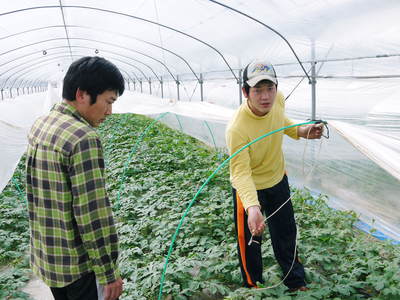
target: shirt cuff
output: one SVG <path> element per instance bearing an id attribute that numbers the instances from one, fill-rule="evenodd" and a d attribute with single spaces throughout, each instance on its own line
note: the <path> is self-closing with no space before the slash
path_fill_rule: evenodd
<path id="1" fill-rule="evenodd" d="M 99 274 L 95 272 L 96 276 L 96 278 L 98 281 L 100 285 L 104 286 L 111 283 L 116 281 L 120 276 L 120 272 L 119 272 L 118 268 L 116 268 L 110 272 L 105 273 L 101 273 Z"/>

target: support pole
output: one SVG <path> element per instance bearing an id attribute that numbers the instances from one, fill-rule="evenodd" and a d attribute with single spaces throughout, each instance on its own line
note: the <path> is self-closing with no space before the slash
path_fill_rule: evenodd
<path id="1" fill-rule="evenodd" d="M 142 80 L 139 80 L 140 86 L 140 92 L 143 93 L 143 91 Z"/>
<path id="2" fill-rule="evenodd" d="M 160 77 L 160 81 L 161 93 L 161 97 L 164 98 L 163 87 L 163 81 L 161 75 Z"/>
<path id="3" fill-rule="evenodd" d="M 204 101 L 203 86 L 203 77 L 201 72 L 200 74 L 200 78 L 199 82 L 200 86 L 200 93 L 202 103 Z"/>
<path id="4" fill-rule="evenodd" d="M 179 81 L 179 77 L 177 74 L 176 78 L 177 92 L 177 99 L 180 100 L 180 92 L 179 88 L 180 82 Z"/>
<path id="5" fill-rule="evenodd" d="M 312 99 L 311 120 L 316 120 L 316 70 L 315 65 L 316 67 L 315 54 L 315 44 L 313 40 L 312 44 L 311 53 L 311 91 Z"/>
<path id="6" fill-rule="evenodd" d="M 1 89 L 1 99 L 4 100 L 3 93 L 3 89 Z"/>
<path id="7" fill-rule="evenodd" d="M 151 83 L 151 79 L 150 77 L 148 81 L 149 82 L 149 86 L 150 96 L 152 93 L 152 87 Z"/>
<path id="8" fill-rule="evenodd" d="M 316 120 L 316 71 L 315 50 L 315 45 L 314 41 L 312 41 L 311 46 L 311 93 L 312 99 L 311 108 L 311 120 Z M 316 163 L 316 154 L 315 143 L 310 143 L 310 157 L 311 163 L 312 165 Z"/>

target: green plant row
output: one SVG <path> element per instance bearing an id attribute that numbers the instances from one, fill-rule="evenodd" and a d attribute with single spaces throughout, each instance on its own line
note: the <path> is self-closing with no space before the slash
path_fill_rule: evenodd
<path id="1" fill-rule="evenodd" d="M 353 225 L 357 218 L 354 213 L 336 211 L 328 208 L 324 195 L 314 199 L 307 190 L 293 190 L 293 202 L 299 229 L 299 239 L 298 243 L 300 258 L 306 267 L 307 279 L 312 290 L 295 295 L 289 295 L 283 285 L 273 289 L 245 289 L 241 287 L 241 277 L 238 265 L 233 219 L 231 191 L 227 166 L 206 186 L 189 213 L 178 237 L 171 256 L 164 286 L 164 299 L 376 299 L 400 299 L 399 246 L 375 240 L 354 230 Z M 122 300 L 157 299 L 162 270 L 172 237 L 186 207 L 204 181 L 227 156 L 223 157 L 195 139 L 156 123 L 144 136 L 126 171 L 124 186 L 118 206 L 115 211 L 121 247 L 120 266 L 125 283 Z M 141 133 L 152 120 L 142 116 L 124 114 L 111 116 L 100 128 L 105 153 L 107 174 L 107 187 L 111 201 L 115 202 L 120 188 L 119 180 L 131 150 Z M 9 212 L 1 207 L 0 222 L 6 218 L 11 225 L 0 224 L 0 230 L 5 230 L 4 239 L 12 243 L 12 232 L 21 237 L 14 246 L 10 246 L 19 256 L 13 260 L 11 253 L 0 256 L 3 265 L 23 264 L 29 239 L 27 218 L 24 205 L 19 202 L 17 190 L 10 185 L 0 196 L 0 204 L 15 205 Z M 273 256 L 268 234 L 265 232 L 263 245 L 266 286 L 272 286 L 281 280 L 282 275 Z M 24 273 L 12 281 L 22 284 L 26 278 Z M 0 293 L 7 290 L 0 275 Z M 20 207 L 20 215 L 10 215 L 11 211 L 17 211 Z M 20 165 L 15 173 L 23 174 L 23 169 Z M 18 299 L 19 295 L 12 296 L 4 299 Z"/>
<path id="2" fill-rule="evenodd" d="M 123 273 L 127 281 L 124 299 L 155 299 L 159 285 L 161 271 L 171 238 L 187 205 L 202 183 L 226 157 L 221 158 L 213 151 L 193 138 L 169 129 L 160 123 L 148 131 L 132 160 L 127 173 L 124 192 L 121 196 L 121 208 L 116 212 L 120 224 Z M 375 240 L 354 230 L 353 225 L 357 218 L 354 213 L 335 211 L 328 207 L 324 196 L 315 199 L 306 191 L 294 190 L 293 200 L 299 227 L 299 251 L 306 268 L 311 291 L 297 295 L 297 299 L 400 299 L 398 263 L 400 258 L 399 247 Z M 250 290 L 241 288 L 241 280 L 237 261 L 232 206 L 228 169 L 224 168 L 205 189 L 192 208 L 177 240 L 167 273 L 164 291 L 165 298 L 184 299 L 205 299 L 209 296 L 214 299 L 291 299 L 284 286 L 267 290 Z M 118 187 L 116 179 L 135 140 L 151 121 L 143 117 L 125 115 L 116 117 L 103 125 L 102 132 L 110 138 L 104 139 L 108 160 L 109 191 L 113 200 Z M 277 266 L 266 233 L 264 249 L 265 278 L 268 286 L 280 281 L 282 274 Z"/>
<path id="3" fill-rule="evenodd" d="M 29 299 L 28 295 L 20 290 L 26 283 L 29 279 L 30 272 L 28 259 L 29 239 L 29 225 L 24 192 L 25 172 L 25 157 L 23 157 L 19 163 L 17 168 L 11 180 L 0 195 L 0 299 Z"/>

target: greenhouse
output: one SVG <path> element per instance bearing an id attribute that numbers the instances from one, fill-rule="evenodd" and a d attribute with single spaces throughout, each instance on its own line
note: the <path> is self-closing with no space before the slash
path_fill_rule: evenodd
<path id="1" fill-rule="evenodd" d="M 37 125 L 65 101 L 66 76 L 77 61 L 85 57 L 101 57 L 112 63 L 122 75 L 123 93 L 112 103 L 112 113 L 94 131 L 101 142 L 99 155 L 105 172 L 102 183 L 118 237 L 118 273 L 124 284 L 120 300 L 147 299 L 230 299 L 400 299 L 400 3 L 396 0 L 338 0 L 334 1 L 298 0 L 263 1 L 213 0 L 86 0 L 2 1 L 0 12 L 0 299 L 53 300 L 54 289 L 68 286 L 44 283 L 32 266 L 32 248 L 36 247 L 32 219 L 32 184 L 33 154 L 31 137 L 33 129 L 45 131 L 45 123 Z M 239 239 L 237 206 L 244 194 L 235 184 L 234 165 L 244 155 L 254 155 L 256 149 L 270 146 L 278 135 L 283 136 L 284 176 L 290 184 L 290 198 L 270 215 L 265 214 L 266 229 L 262 233 L 261 280 L 254 280 L 253 288 L 245 287 L 248 261 Z M 277 100 L 282 95 L 282 108 L 290 123 L 270 129 L 258 128 L 259 134 L 232 151 L 229 133 L 241 108 L 252 109 L 250 95 L 259 85 L 249 86 L 251 72 L 247 66 L 254 61 L 271 62 Z M 284 271 L 278 257 L 269 219 L 290 201 L 297 224 L 289 270 Z M 286 280 L 297 263 L 304 266 L 306 289 L 291 289 Z M 97 277 L 98 292 L 104 286 L 98 275 L 106 256 L 91 259 L 92 250 L 87 250 L 90 267 Z M 311 139 L 310 133 L 300 136 L 299 128 L 318 128 L 323 128 L 322 138 Z M 85 249 L 98 242 L 77 231 L 78 239 Z M 77 176 L 65 184 L 95 185 Z M 82 230 L 76 207 L 70 223 Z M 82 114 L 86 128 L 96 127 Z M 256 237 L 248 220 L 251 236 L 249 248 Z M 244 219 L 252 219 L 246 205 Z M 59 221 L 45 219 L 40 225 Z M 71 188 L 71 201 L 78 201 Z M 48 167 L 44 162 L 38 176 Z M 60 255 L 54 258 L 65 262 L 66 258 Z M 57 190 L 63 183 L 54 180 Z M 232 192 L 239 200 L 233 204 Z M 287 133 L 296 131 L 295 139 Z M 269 112 L 279 104 L 276 100 Z M 60 243 L 69 237 L 60 236 Z M 81 296 L 73 299 L 93 299 Z"/>

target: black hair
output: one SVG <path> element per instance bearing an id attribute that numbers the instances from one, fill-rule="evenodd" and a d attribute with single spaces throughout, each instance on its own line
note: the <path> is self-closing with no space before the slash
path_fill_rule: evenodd
<path id="1" fill-rule="evenodd" d="M 250 87 L 247 83 L 248 79 L 248 74 L 247 76 L 248 70 L 248 66 L 250 65 L 247 65 L 244 70 L 243 73 L 242 80 L 243 78 L 243 88 L 245 89 L 247 96 L 249 93 Z M 275 84 L 276 86 L 278 85 L 269 80 L 262 80 L 261 82 L 257 83 L 256 87 L 259 83 L 264 83 L 266 82 Z M 274 70 L 273 66 L 272 67 Z M 275 73 L 275 70 L 274 71 Z"/>
<path id="2" fill-rule="evenodd" d="M 83 91 L 85 91 L 91 96 L 91 104 L 95 103 L 98 95 L 108 90 L 116 91 L 120 97 L 123 93 L 125 88 L 124 85 L 124 80 L 122 75 L 118 68 L 111 62 L 101 57 L 92 57 L 88 56 L 86 57 L 82 57 L 71 64 L 63 80 L 63 88 L 62 97 L 67 100 L 74 101 L 76 96 L 76 92 L 78 88 Z"/>
<path id="3" fill-rule="evenodd" d="M 243 87 L 245 90 L 247 95 L 249 94 L 250 86 L 247 84 L 248 78 L 247 72 L 248 68 L 249 65 L 247 65 L 244 70 L 243 73 Z"/>

